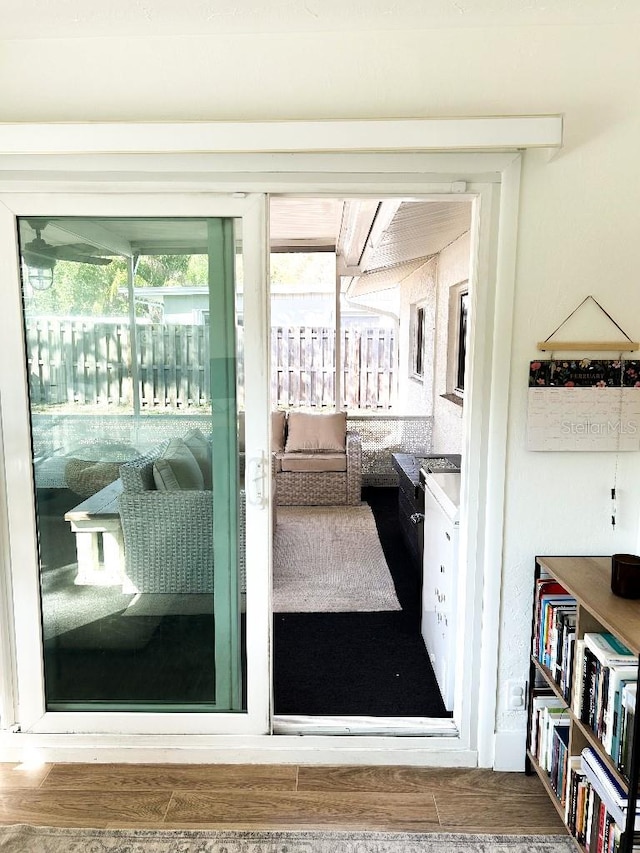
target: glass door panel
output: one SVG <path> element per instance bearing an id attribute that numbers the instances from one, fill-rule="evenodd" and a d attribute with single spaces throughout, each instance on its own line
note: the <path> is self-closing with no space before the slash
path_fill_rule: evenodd
<path id="1" fill-rule="evenodd" d="M 175 712 L 246 711 L 244 591 L 244 469 L 238 411 L 244 397 L 242 385 L 241 295 L 236 285 L 242 250 L 239 221 L 231 218 L 126 218 L 31 217 L 18 218 L 39 553 L 46 711 L 114 710 Z"/>

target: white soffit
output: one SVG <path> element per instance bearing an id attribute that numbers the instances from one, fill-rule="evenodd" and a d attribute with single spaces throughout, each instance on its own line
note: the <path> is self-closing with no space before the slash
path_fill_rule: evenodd
<path id="1" fill-rule="evenodd" d="M 533 147 L 556 148 L 562 146 L 562 117 L 558 115 L 526 117 L 463 118 L 333 121 L 138 123 L 0 123 L 0 154 L 74 154 L 247 153 L 318 152 L 411 152 L 465 150 L 475 151 L 510 150 Z"/>
<path id="2" fill-rule="evenodd" d="M 338 199 L 324 198 L 307 199 L 301 198 L 296 199 L 272 197 L 269 204 L 270 213 L 269 222 L 271 251 L 304 248 L 308 250 L 321 249 L 334 251 L 342 217 L 343 201 Z"/>
<path id="3" fill-rule="evenodd" d="M 427 262 L 428 258 L 421 258 L 394 266 L 369 272 L 353 278 L 347 288 L 348 298 L 354 298 L 393 288 L 401 284 L 404 280 Z"/>
<path id="4" fill-rule="evenodd" d="M 427 257 L 439 252 L 469 229 L 471 222 L 471 203 L 454 203 L 449 202 L 401 202 L 392 220 L 382 234 L 379 241 L 363 266 L 363 272 L 392 266 L 404 262 Z"/>

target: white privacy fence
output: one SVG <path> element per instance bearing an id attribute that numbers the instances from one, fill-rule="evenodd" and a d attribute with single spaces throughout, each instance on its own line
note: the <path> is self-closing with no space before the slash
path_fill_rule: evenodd
<path id="1" fill-rule="evenodd" d="M 308 407 L 317 408 L 333 406 L 336 356 L 336 338 L 334 329 L 325 327 L 297 327 L 274 327 L 271 331 L 271 354 L 272 376 L 271 400 L 274 407 Z M 394 329 L 348 326 L 342 332 L 340 367 L 341 371 L 342 408 L 351 409 L 389 410 L 394 404 L 397 374 Z"/>
<path id="2" fill-rule="evenodd" d="M 34 408 L 74 404 L 97 406 L 132 406 L 134 402 L 134 382 L 138 385 L 141 408 L 174 410 L 206 406 L 210 404 L 209 326 L 192 324 L 141 324 L 136 327 L 136 371 L 132 370 L 132 343 L 129 324 L 125 322 L 100 322 L 87 318 L 68 319 L 38 317 L 26 319 L 26 341 L 31 403 Z M 333 405 L 336 353 L 335 331 L 330 327 L 272 327 L 271 334 L 272 381 L 272 406 L 321 408 Z M 395 402 L 397 344 L 393 329 L 350 327 L 343 329 L 341 345 L 342 406 L 350 410 L 390 410 Z M 238 369 L 242 379 L 243 365 L 240 357 Z"/>

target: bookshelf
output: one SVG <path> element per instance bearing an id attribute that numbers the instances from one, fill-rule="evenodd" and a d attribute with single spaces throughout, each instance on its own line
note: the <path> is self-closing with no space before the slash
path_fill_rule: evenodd
<path id="1" fill-rule="evenodd" d="M 640 825 L 640 818 L 635 818 L 640 767 L 640 713 L 635 713 L 635 684 L 640 658 L 640 601 L 616 597 L 610 590 L 611 557 L 536 557 L 536 562 L 528 704 L 526 771 L 536 772 L 581 851 L 631 853 L 634 849 L 634 821 Z M 614 651 L 606 662 L 600 663 L 592 649 L 594 636 L 609 635 L 610 642 L 620 644 L 625 663 L 613 662 Z M 587 838 L 577 830 L 574 806 L 580 811 L 580 788 L 575 780 L 584 779 L 585 758 L 579 758 L 585 749 L 588 773 L 597 768 L 595 776 L 587 777 L 586 791 L 593 787 L 588 813 L 586 794 L 582 804 L 583 827 L 587 826 Z M 609 786 L 596 790 L 602 776 L 625 805 L 609 808 Z M 640 850 L 640 833 L 636 833 L 636 850 Z"/>

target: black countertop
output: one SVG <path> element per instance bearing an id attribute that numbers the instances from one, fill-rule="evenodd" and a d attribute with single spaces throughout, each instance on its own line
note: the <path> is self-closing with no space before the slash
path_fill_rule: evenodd
<path id="1" fill-rule="evenodd" d="M 396 471 L 405 476 L 417 487 L 419 483 L 419 477 L 420 467 L 430 471 L 443 471 L 451 473 L 461 472 L 461 454 L 448 454 L 438 453 L 424 454 L 392 453 L 392 464 Z"/>

